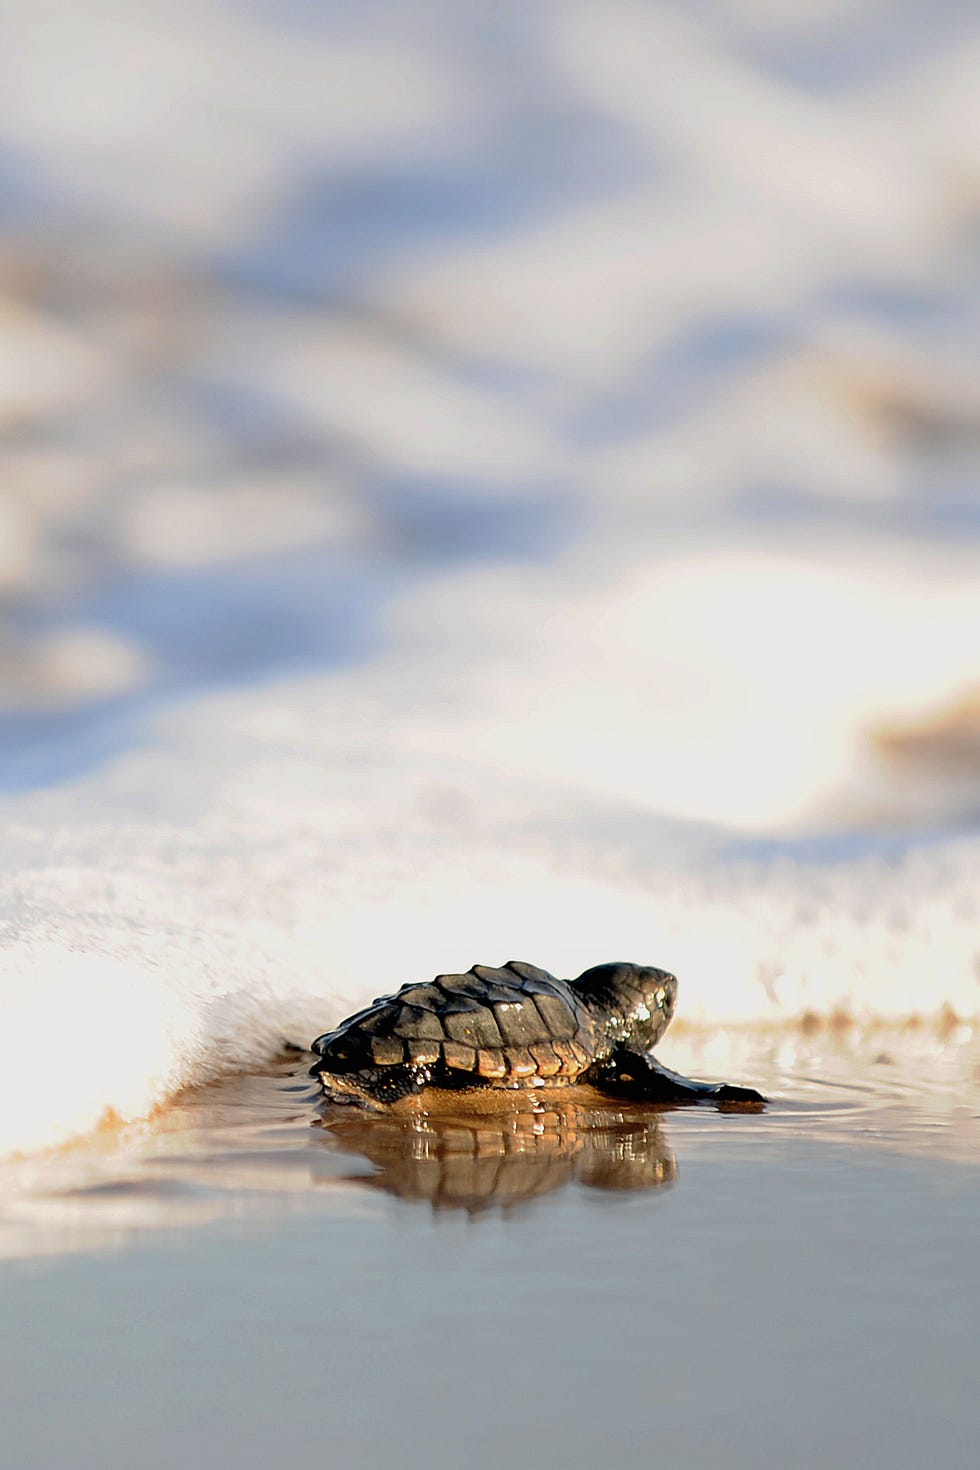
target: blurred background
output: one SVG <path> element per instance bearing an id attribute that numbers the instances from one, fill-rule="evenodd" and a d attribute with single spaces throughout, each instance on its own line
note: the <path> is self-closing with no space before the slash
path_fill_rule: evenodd
<path id="1" fill-rule="evenodd" d="M 531 779 L 556 778 L 680 817 L 766 831 L 971 823 L 980 811 L 980 361 L 977 354 L 980 211 L 980 43 L 971 0 L 503 0 L 499 3 L 293 0 L 1 0 L 0 74 L 0 780 L 7 791 L 36 788 L 93 770 L 131 742 L 148 709 L 233 685 L 273 693 L 283 675 L 326 676 L 321 717 L 343 719 L 343 691 L 370 686 L 403 740 L 434 753 L 463 748 Z"/>

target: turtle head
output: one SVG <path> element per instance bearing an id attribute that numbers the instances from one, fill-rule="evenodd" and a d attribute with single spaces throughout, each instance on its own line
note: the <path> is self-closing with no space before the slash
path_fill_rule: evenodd
<path id="1" fill-rule="evenodd" d="M 572 983 L 576 992 L 592 1014 L 596 1022 L 609 1037 L 637 1052 L 645 1052 L 657 1043 L 673 1016 L 676 1001 L 677 981 L 672 974 L 661 969 L 625 963 L 608 963 L 588 969 Z"/>

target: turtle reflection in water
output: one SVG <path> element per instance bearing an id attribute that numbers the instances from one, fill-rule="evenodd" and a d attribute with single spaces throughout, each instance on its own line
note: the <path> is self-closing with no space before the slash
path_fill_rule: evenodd
<path id="1" fill-rule="evenodd" d="M 706 1100 L 721 1105 L 761 1105 L 765 1100 L 754 1089 L 692 1081 L 666 1069 L 650 1056 L 674 1013 L 678 981 L 665 970 L 623 963 L 604 964 L 588 970 L 573 981 L 565 981 L 522 961 L 509 961 L 502 969 L 476 965 L 466 974 L 438 975 L 432 983 L 403 986 L 395 996 L 382 997 L 312 1043 L 319 1059 L 311 1070 L 332 1100 L 357 1102 L 375 1109 L 424 1095 L 424 1106 L 433 1106 L 436 1093 L 463 1093 L 474 1108 L 501 1101 L 501 1093 L 534 1090 L 541 1096 L 554 1089 L 583 1085 L 617 1097 L 673 1105 Z"/>
<path id="2" fill-rule="evenodd" d="M 325 1107 L 321 1125 L 341 1150 L 366 1157 L 378 1172 L 367 1180 L 358 1175 L 357 1182 L 407 1200 L 427 1202 L 437 1209 L 465 1209 L 473 1214 L 492 1207 L 508 1208 L 552 1192 L 575 1180 L 590 1188 L 617 1191 L 640 1191 L 671 1185 L 677 1176 L 676 1161 L 670 1152 L 657 1115 L 625 1116 L 612 1105 L 578 1105 L 568 1093 L 555 1096 L 553 1104 L 543 1111 L 524 1093 L 525 1110 L 505 1115 L 408 1115 L 390 1110 L 384 1115 L 353 1108 Z"/>

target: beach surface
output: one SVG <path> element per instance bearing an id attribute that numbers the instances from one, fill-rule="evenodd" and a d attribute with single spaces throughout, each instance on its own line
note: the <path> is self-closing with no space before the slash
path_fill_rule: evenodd
<path id="1" fill-rule="evenodd" d="M 974 1465 L 980 959 L 980 440 L 976 7 L 967 0 L 542 1 L 327 4 L 258 0 L 9 0 L 0 103 L 0 1459 L 2 1470 L 303 1462 L 426 1466 L 670 1461 L 716 1467 Z M 565 976 L 616 958 L 665 967 L 680 977 L 678 1015 L 658 1053 L 680 1072 L 760 1087 L 772 1101 L 762 1113 L 640 1109 L 579 1097 L 488 1116 L 371 1117 L 321 1105 L 305 1073 L 310 1039 L 400 984 L 516 957 Z"/>
<path id="2" fill-rule="evenodd" d="M 911 1470 L 929 1457 L 967 1470 L 978 1431 L 972 1298 L 980 1182 L 977 1116 L 980 1057 L 975 1044 L 892 1034 L 887 1054 L 840 1037 L 810 1035 L 787 1070 L 785 1045 L 747 1044 L 743 1072 L 773 1097 L 764 1113 L 566 1104 L 499 1117 L 369 1117 L 355 1109 L 318 1105 L 298 1059 L 183 1095 L 149 1126 L 104 1138 L 22 1170 L 19 1196 L 4 1182 L 0 1243 L 15 1256 L 0 1267 L 4 1327 L 0 1350 L 5 1465 L 42 1470 L 61 1462 L 66 1440 L 78 1467 L 129 1466 L 135 1442 L 148 1468 L 225 1456 L 256 1470 L 281 1453 L 358 1465 L 396 1458 L 436 1466 L 493 1466 L 512 1454 L 585 1468 L 601 1456 L 671 1455 L 691 1467 L 859 1464 L 872 1455 Z M 707 1060 L 682 1038 L 661 1050 L 676 1064 Z"/>

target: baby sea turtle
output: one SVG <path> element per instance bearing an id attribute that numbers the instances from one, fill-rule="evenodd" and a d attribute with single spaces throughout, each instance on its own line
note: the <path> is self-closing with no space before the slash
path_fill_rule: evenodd
<path id="1" fill-rule="evenodd" d="M 649 1055 L 674 1015 L 677 987 L 676 977 L 660 969 L 615 962 L 588 969 L 574 981 L 565 981 L 522 961 L 511 961 L 499 969 L 475 964 L 467 974 L 438 975 L 431 983 L 403 986 L 395 995 L 382 997 L 312 1043 L 319 1059 L 311 1070 L 331 1097 L 375 1106 L 393 1103 L 426 1089 L 553 1088 L 579 1082 L 622 1097 L 673 1103 L 700 1101 L 761 1103 L 765 1100 L 754 1089 L 692 1081 L 665 1069 Z"/>

